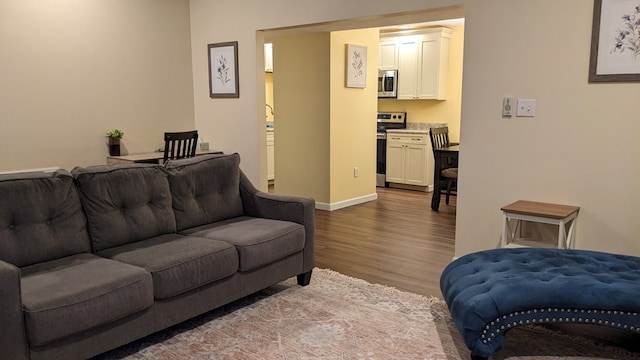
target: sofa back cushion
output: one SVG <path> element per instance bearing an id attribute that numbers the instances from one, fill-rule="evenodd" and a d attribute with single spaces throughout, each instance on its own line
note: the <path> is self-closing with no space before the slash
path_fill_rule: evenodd
<path id="1" fill-rule="evenodd" d="M 178 231 L 243 215 L 243 207 L 239 188 L 240 178 L 240 156 L 236 153 L 228 155 L 204 155 L 186 159 L 168 161 L 165 165 L 169 173 L 169 182 L 173 199 L 173 206 Z"/>
<path id="2" fill-rule="evenodd" d="M 94 251 L 98 251 L 125 244 L 139 241 L 163 234 L 176 232 L 175 220 L 171 204 L 171 195 L 166 173 L 159 165 L 139 164 L 126 164 L 111 166 L 94 166 L 86 168 L 75 168 L 72 172 L 81 195 L 81 199 L 88 221 L 89 232 Z"/>
<path id="3" fill-rule="evenodd" d="M 87 222 L 81 206 L 79 195 L 74 185 L 72 176 L 65 169 L 54 172 L 40 172 L 4 175 L 0 175 L 0 259 L 16 266 L 21 267 L 85 252 L 92 252 L 86 226 Z"/>

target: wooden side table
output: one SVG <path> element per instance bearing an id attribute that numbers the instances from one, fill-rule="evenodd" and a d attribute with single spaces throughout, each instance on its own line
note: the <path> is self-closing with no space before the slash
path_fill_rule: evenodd
<path id="1" fill-rule="evenodd" d="M 521 225 L 521 221 L 526 221 L 558 225 L 558 237 L 557 248 L 562 249 L 570 249 L 573 245 L 575 234 L 575 228 L 579 207 L 575 206 L 565 205 L 520 200 L 501 208 L 503 215 L 503 228 L 501 242 L 501 247 L 552 247 L 548 244 L 538 240 L 524 238 L 520 237 Z"/>

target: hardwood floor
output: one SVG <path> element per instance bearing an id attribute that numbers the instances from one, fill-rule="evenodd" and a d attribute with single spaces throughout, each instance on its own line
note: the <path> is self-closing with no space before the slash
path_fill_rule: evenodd
<path id="1" fill-rule="evenodd" d="M 332 269 L 346 275 L 420 294 L 442 297 L 439 286 L 440 272 L 454 257 L 455 215 L 455 196 L 451 200 L 450 205 L 445 205 L 443 197 L 439 213 L 430 209 L 431 193 L 389 188 L 377 188 L 378 200 L 330 212 L 316 209 L 316 267 Z"/>
<path id="2" fill-rule="evenodd" d="M 316 209 L 316 267 L 332 269 L 346 275 L 420 294 L 442 298 L 439 286 L 440 275 L 445 266 L 453 260 L 454 252 L 456 198 L 452 196 L 450 205 L 445 205 L 443 196 L 438 213 L 430 209 L 431 193 L 427 193 L 391 188 L 377 188 L 378 200 L 330 212 Z M 617 346 L 633 352 L 640 352 L 639 338 L 637 334 L 603 327 L 574 324 L 547 326 L 552 329 L 597 340 L 605 344 Z"/>

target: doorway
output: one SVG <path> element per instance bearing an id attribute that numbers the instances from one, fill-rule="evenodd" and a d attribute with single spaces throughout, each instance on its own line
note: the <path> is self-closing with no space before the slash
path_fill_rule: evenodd
<path id="1" fill-rule="evenodd" d="M 294 157 L 310 146 L 317 146 L 314 142 L 319 137 L 327 136 L 326 143 L 330 142 L 335 134 L 326 129 L 332 126 L 336 130 L 335 124 L 331 124 L 322 117 L 311 120 L 309 115 L 315 115 L 317 109 L 330 106 L 327 102 L 319 96 L 310 101 L 326 102 L 320 105 L 314 103 L 307 107 L 306 112 L 291 115 L 286 103 L 281 103 L 279 95 L 272 90 L 278 83 L 282 71 L 290 71 L 290 68 L 278 69 L 278 49 L 275 45 L 271 50 L 274 60 L 272 72 L 265 72 L 265 86 L 272 89 L 265 88 L 265 104 L 269 104 L 274 110 L 273 120 L 277 118 L 291 116 L 308 121 L 325 122 L 321 124 L 313 123 L 311 132 L 306 128 L 291 130 L 287 122 L 272 121 L 272 126 L 278 130 L 273 147 L 274 178 L 283 179 L 283 183 L 275 186 L 274 192 L 302 194 L 324 199 L 328 203 L 332 203 L 330 187 L 336 185 L 335 174 L 339 172 L 331 167 L 329 154 L 324 158 L 306 157 L 302 156 Z M 353 19 L 327 24 L 310 25 L 283 29 L 272 29 L 264 30 L 264 43 L 272 43 L 282 37 L 313 33 L 329 36 L 332 32 L 350 29 L 384 29 L 407 27 L 411 24 L 424 26 L 451 25 L 451 19 L 460 19 L 465 15 L 462 8 L 446 9 L 407 14 L 394 14 L 374 19 Z M 429 118 L 441 118 L 446 117 L 456 124 L 450 124 L 452 138 L 456 138 L 459 133 L 461 86 L 454 90 L 455 95 L 446 101 L 407 101 L 387 100 L 378 102 L 379 109 L 386 110 L 408 109 L 409 121 L 429 121 Z M 375 147 L 371 138 L 371 156 L 372 170 L 371 192 L 375 194 Z M 445 114 L 448 108 L 455 107 L 457 115 Z M 330 149 L 319 146 L 317 151 L 329 153 Z M 265 116 L 269 125 L 270 110 L 267 106 Z M 462 67 L 462 50 L 456 66 Z M 456 81 L 461 83 L 462 71 L 459 70 Z M 356 144 L 364 144 L 367 139 L 356 139 Z M 300 88 L 293 88 L 289 91 L 300 94 Z M 299 176 L 304 173 L 316 175 L 306 178 Z M 463 24 L 460 28 L 461 38 L 463 37 L 464 29 Z M 307 73 L 302 72 L 297 76 L 306 77 Z M 359 163 L 352 166 L 362 168 Z M 357 138 L 360 134 L 351 134 Z M 372 122 L 375 114 L 370 117 Z M 294 187 L 288 186 L 295 183 Z"/>

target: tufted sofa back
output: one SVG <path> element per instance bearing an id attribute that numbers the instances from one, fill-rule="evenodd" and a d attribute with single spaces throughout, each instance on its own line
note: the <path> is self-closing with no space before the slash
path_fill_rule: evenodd
<path id="1" fill-rule="evenodd" d="M 0 175 L 0 259 L 19 267 L 85 252 L 91 252 L 91 247 L 86 227 L 86 218 L 82 210 L 79 196 L 74 185 L 72 176 L 66 170 L 59 170 L 55 172 L 41 172 Z"/>
<path id="2" fill-rule="evenodd" d="M 240 191 L 240 156 L 236 153 L 227 155 L 206 155 L 185 159 L 168 161 L 165 166 L 169 174 L 169 180 L 173 201 L 173 206 L 178 231 L 243 215 L 244 211 Z"/>
<path id="3" fill-rule="evenodd" d="M 127 164 L 112 166 L 94 166 L 86 168 L 76 167 L 72 172 L 81 195 L 82 204 L 87 217 L 90 236 L 94 252 L 117 246 L 139 241 L 159 235 L 176 232 L 176 226 L 174 214 L 172 210 L 172 200 L 166 173 L 159 165 L 137 164 Z"/>

